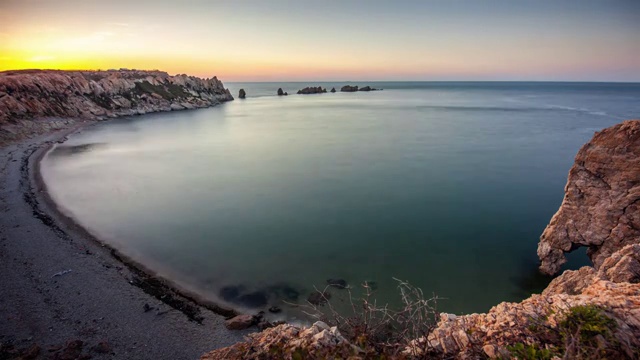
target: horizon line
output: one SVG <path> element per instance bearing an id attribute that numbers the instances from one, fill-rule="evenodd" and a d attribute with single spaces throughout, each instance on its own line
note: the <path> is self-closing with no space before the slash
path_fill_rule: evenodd
<path id="1" fill-rule="evenodd" d="M 308 80 L 288 80 L 284 79 L 280 80 L 225 80 L 217 75 L 211 75 L 211 77 L 217 77 L 220 81 L 228 83 L 282 83 L 286 82 L 291 83 L 334 82 L 374 82 L 381 83 L 385 82 L 389 83 L 394 82 L 430 82 L 434 83 L 443 82 L 474 83 L 485 83 L 489 82 L 500 83 L 591 83 L 607 83 L 630 84 L 640 84 L 640 79 L 631 81 L 609 80 L 502 80 L 498 79 L 492 80 L 412 80 L 405 79 L 381 80 L 325 80 L 316 79 Z M 157 69 L 148 69 L 126 68 L 120 68 L 98 69 L 66 69 L 44 68 L 34 68 L 14 69 L 0 70 L 0 74 L 10 72 L 47 71 L 75 72 L 110 71 L 146 71 L 151 72 L 153 71 L 164 72 L 172 76 L 185 75 L 206 78 L 199 75 L 191 75 L 183 72 L 172 74 L 165 70 Z"/>

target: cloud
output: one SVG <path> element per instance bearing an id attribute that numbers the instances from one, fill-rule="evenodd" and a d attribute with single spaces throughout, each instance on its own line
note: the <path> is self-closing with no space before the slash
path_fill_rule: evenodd
<path id="1" fill-rule="evenodd" d="M 108 22 L 107 25 L 123 27 L 130 27 L 131 25 L 129 23 L 117 22 Z"/>

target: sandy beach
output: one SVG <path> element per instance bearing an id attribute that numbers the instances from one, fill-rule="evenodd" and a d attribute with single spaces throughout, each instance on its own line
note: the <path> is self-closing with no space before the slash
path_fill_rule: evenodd
<path id="1" fill-rule="evenodd" d="M 161 279 L 153 277 L 138 266 L 123 259 L 116 252 L 92 238 L 55 211 L 43 190 L 36 170 L 38 161 L 50 145 L 76 130 L 77 125 L 71 128 L 35 137 L 0 148 L 0 282 L 2 289 L 0 300 L 0 355 L 58 359 L 93 358 L 138 359 L 194 359 L 215 348 L 227 346 L 243 339 L 244 332 L 230 332 L 224 326 L 224 317 L 179 294 Z"/>

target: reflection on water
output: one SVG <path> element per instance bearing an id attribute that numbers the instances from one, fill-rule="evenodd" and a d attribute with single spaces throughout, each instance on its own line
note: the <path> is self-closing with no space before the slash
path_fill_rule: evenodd
<path id="1" fill-rule="evenodd" d="M 86 144 L 72 145 L 57 145 L 50 151 L 49 155 L 53 157 L 58 157 L 71 156 L 80 154 L 85 153 L 99 149 L 103 149 L 108 147 L 108 143 L 84 143 Z"/>
<path id="2" fill-rule="evenodd" d="M 536 248 L 539 236 L 561 202 L 568 171 L 578 150 L 592 135 L 592 130 L 607 127 L 623 119 L 598 114 L 640 113 L 640 87 L 599 84 L 596 92 L 587 84 L 561 85 L 438 85 L 382 86 L 388 90 L 369 93 L 339 93 L 314 96 L 256 97 L 204 110 L 163 113 L 104 122 L 76 134 L 43 159 L 42 174 L 54 199 L 94 233 L 145 265 L 213 299 L 235 306 L 263 309 L 276 305 L 287 315 L 296 311 L 285 303 L 305 303 L 316 287 L 323 290 L 329 279 L 340 279 L 352 286 L 356 297 L 362 283 L 375 283 L 378 302 L 400 303 L 395 276 L 442 298 L 439 310 L 458 313 L 485 311 L 501 301 L 517 301 L 543 288 L 549 279 L 538 275 Z M 336 301 L 343 299 L 347 291 L 333 287 L 329 290 Z M 586 263 L 584 258 L 571 264 L 574 268 Z M 259 93 L 243 83 L 250 94 Z"/>

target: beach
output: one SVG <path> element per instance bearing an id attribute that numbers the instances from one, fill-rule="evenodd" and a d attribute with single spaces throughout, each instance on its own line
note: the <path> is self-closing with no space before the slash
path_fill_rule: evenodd
<path id="1" fill-rule="evenodd" d="M 224 317 L 181 296 L 133 264 L 121 260 L 116 253 L 62 219 L 49 205 L 38 181 L 37 162 L 50 145 L 76 130 L 74 127 L 24 140 L 0 148 L 0 275 L 3 285 L 0 300 L 0 353 L 30 355 L 57 358 L 89 356 L 93 358 L 140 359 L 170 358 L 175 359 L 195 359 L 206 351 L 242 340 L 244 332 L 232 332 L 224 328 Z"/>

